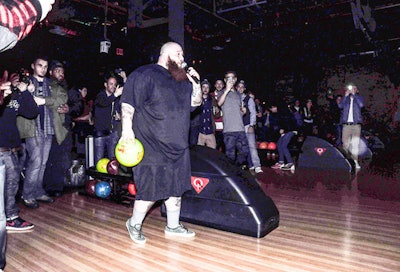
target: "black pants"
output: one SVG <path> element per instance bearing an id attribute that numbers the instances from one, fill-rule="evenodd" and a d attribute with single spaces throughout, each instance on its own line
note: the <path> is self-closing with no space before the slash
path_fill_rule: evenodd
<path id="1" fill-rule="evenodd" d="M 55 136 L 53 136 L 52 144 L 44 175 L 43 186 L 46 192 L 55 191 L 62 191 L 64 187 L 64 183 L 67 171 L 72 163 L 72 157 L 71 153 L 72 145 L 72 136 L 70 131 L 64 141 L 60 144 L 57 143 Z"/>

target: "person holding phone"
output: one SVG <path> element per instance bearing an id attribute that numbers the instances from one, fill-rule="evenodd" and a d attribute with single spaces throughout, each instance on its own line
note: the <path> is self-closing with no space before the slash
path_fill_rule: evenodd
<path id="1" fill-rule="evenodd" d="M 229 71 L 225 73 L 224 81 L 226 85 L 224 89 L 217 93 L 217 98 L 218 104 L 221 108 L 223 113 L 223 121 L 224 125 L 223 130 L 225 149 L 225 154 L 230 160 L 243 168 L 247 168 L 247 158 L 249 151 L 248 141 L 246 136 L 245 129 L 243 122 L 243 116 L 246 112 L 240 93 L 236 91 L 235 86 L 237 79 L 237 74 L 233 71 Z"/>
<path id="2" fill-rule="evenodd" d="M 361 132 L 361 127 L 363 120 L 361 110 L 364 106 L 364 98 L 359 94 L 357 86 L 351 84 L 346 87 L 345 95 L 338 105 L 341 110 L 342 108 L 341 117 L 340 121 L 343 127 L 342 132 L 342 136 L 343 148 L 348 155 L 353 159 L 355 168 L 360 169 L 361 168 L 358 161 L 359 145 L 360 138 Z"/>

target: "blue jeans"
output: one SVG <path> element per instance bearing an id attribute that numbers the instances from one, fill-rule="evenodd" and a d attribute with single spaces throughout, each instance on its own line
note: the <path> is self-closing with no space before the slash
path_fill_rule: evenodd
<path id="1" fill-rule="evenodd" d="M 244 164 L 246 163 L 249 152 L 248 140 L 247 139 L 246 134 L 243 130 L 242 132 L 228 132 L 224 133 L 225 153 L 228 158 L 233 162 L 235 162 L 235 161 L 240 165 Z M 236 154 L 236 150 L 237 152 L 237 157 Z"/>
<path id="2" fill-rule="evenodd" d="M 18 216 L 19 212 L 19 209 L 15 199 L 17 193 L 19 188 L 20 174 L 20 169 L 19 156 L 18 152 L 6 151 L 8 152 L 0 152 L 0 158 L 3 162 L 5 167 L 5 175 L 4 192 L 4 196 L 5 214 L 7 218 Z"/>
<path id="3" fill-rule="evenodd" d="M 284 134 L 284 135 L 280 137 L 277 143 L 277 147 L 279 155 L 279 161 L 280 163 L 284 163 L 286 158 L 286 163 L 293 163 L 290 152 L 289 153 L 288 145 L 291 139 L 294 135 L 295 134 L 291 131 Z"/>
<path id="4" fill-rule="evenodd" d="M 117 131 L 113 131 L 110 135 L 99 137 L 95 137 L 94 140 L 94 152 L 95 152 L 94 156 L 94 160 L 95 164 L 102 158 L 104 157 L 105 152 L 104 152 L 107 147 L 107 156 L 110 160 L 111 159 L 115 158 L 115 151 L 116 143 L 117 145 L 119 139 L 119 135 Z"/>
<path id="5" fill-rule="evenodd" d="M 246 136 L 248 141 L 249 148 L 248 165 L 250 167 L 261 167 L 260 158 L 259 160 L 258 152 L 256 148 L 256 136 L 255 132 L 250 133 L 246 132 Z"/>
<path id="6" fill-rule="evenodd" d="M 43 179 L 47 161 L 51 147 L 53 135 L 44 135 L 42 130 L 39 135 L 30 138 L 26 138 L 25 142 L 28 155 L 29 158 L 27 164 L 24 183 L 22 197 L 23 195 L 24 200 L 33 200 L 41 196 L 46 194 L 43 188 Z"/>
<path id="7" fill-rule="evenodd" d="M 6 178 L 6 172 L 4 163 L 1 157 L 2 155 L 0 152 L 0 269 L 4 269 L 6 261 L 6 235 L 7 237 L 6 228 L 6 219 L 4 205 L 4 189 Z"/>

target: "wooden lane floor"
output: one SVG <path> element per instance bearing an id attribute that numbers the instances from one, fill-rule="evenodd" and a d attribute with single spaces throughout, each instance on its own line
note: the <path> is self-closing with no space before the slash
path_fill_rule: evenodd
<path id="1" fill-rule="evenodd" d="M 280 212 L 280 226 L 266 236 L 259 239 L 187 223 L 185 225 L 196 231 L 196 237 L 190 240 L 168 238 L 164 236 L 165 218 L 161 216 L 159 207 L 154 208 L 146 219 L 143 230 L 148 239 L 146 245 L 136 245 L 130 239 L 125 227 L 125 222 L 132 212 L 132 208 L 105 200 L 82 195 L 74 192 L 63 195 L 50 205 L 42 204 L 39 209 L 31 210 L 21 206 L 21 217 L 34 223 L 36 227 L 33 231 L 25 233 L 9 233 L 8 238 L 6 271 L 153 271 L 352 271 L 400 271 L 400 203 L 393 180 L 371 175 L 362 170 L 355 174 L 297 169 L 294 173 L 264 168 L 264 173 L 257 177 L 261 187 L 274 201 Z M 379 187 L 374 181 L 380 182 Z"/>

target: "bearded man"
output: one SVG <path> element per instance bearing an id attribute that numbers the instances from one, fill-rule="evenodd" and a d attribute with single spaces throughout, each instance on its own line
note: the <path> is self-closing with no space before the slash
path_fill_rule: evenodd
<path id="1" fill-rule="evenodd" d="M 126 142 L 133 141 L 136 137 L 142 142 L 145 152 L 143 160 L 133 170 L 133 177 L 135 181 L 137 192 L 133 210 L 133 216 L 127 220 L 126 225 L 131 238 L 135 243 L 144 244 L 146 239 L 142 232 L 142 224 L 147 213 L 156 201 L 165 200 L 167 219 L 167 225 L 164 231 L 166 235 L 186 237 L 194 237 L 195 233 L 184 227 L 179 221 L 181 206 L 181 197 L 184 192 L 191 189 L 190 181 L 191 173 L 189 145 L 190 112 L 202 104 L 202 92 L 198 82 L 199 74 L 192 68 L 184 69 L 184 54 L 181 46 L 173 42 L 168 42 L 161 47 L 160 54 L 157 64 L 151 64 L 140 67 L 130 74 L 125 84 L 121 99 L 122 105 L 122 132 L 120 142 Z"/>

